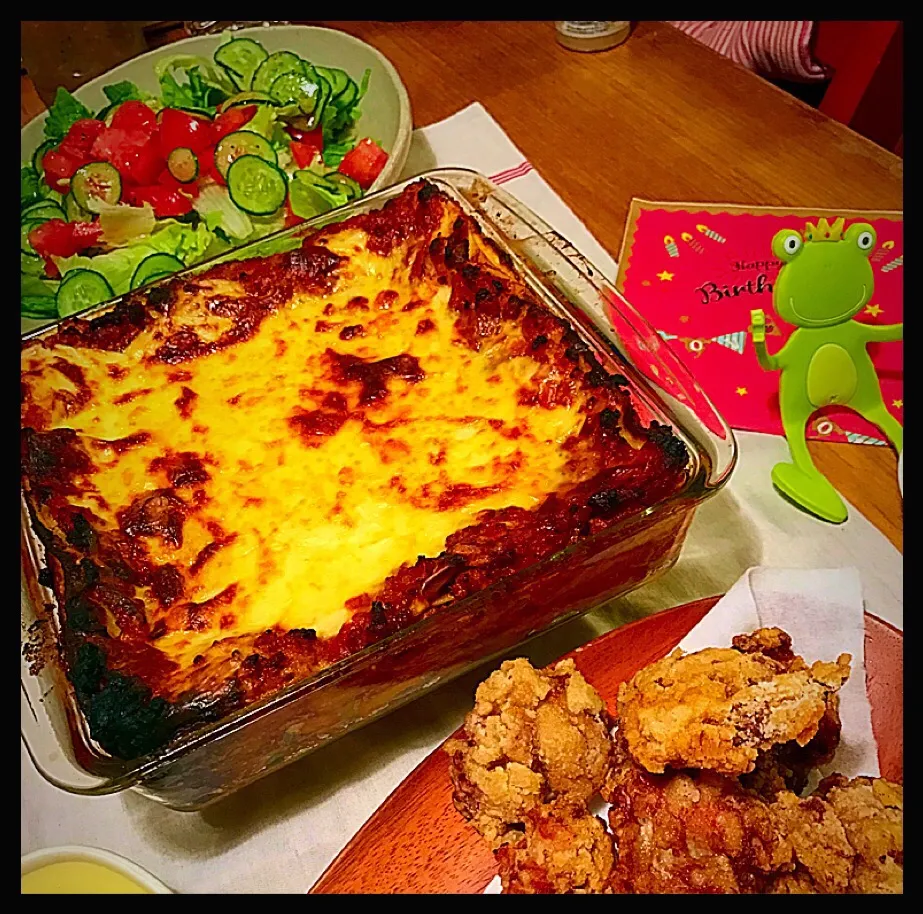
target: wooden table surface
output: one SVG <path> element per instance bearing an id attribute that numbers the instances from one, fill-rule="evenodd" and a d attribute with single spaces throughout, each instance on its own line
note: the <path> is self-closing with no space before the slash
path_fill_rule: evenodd
<path id="1" fill-rule="evenodd" d="M 656 200 L 703 201 L 821 208 L 902 209 L 903 161 L 663 23 L 641 23 L 624 46 L 598 54 L 575 53 L 557 46 L 551 22 L 408 21 L 404 22 L 313 22 L 348 31 L 381 50 L 397 68 L 409 91 L 416 127 L 440 120 L 476 100 L 481 102 L 548 182 L 610 252 L 618 253 L 632 196 Z M 812 457 L 838 490 L 902 551 L 902 502 L 897 484 L 895 454 L 890 448 L 810 441 Z M 23 77 L 21 103 L 23 124 L 44 107 L 27 79 Z"/>

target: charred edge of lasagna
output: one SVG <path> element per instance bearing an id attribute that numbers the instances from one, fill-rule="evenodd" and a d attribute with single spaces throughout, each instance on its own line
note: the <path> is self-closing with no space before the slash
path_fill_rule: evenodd
<path id="1" fill-rule="evenodd" d="M 74 510 L 61 537 L 40 523 L 30 502 L 31 522 L 58 574 L 44 575 L 54 585 L 64 622 L 60 655 L 94 739 L 111 755 L 128 760 L 155 751 L 183 731 L 210 722 L 391 635 L 415 621 L 542 560 L 672 493 L 682 484 L 690 455 L 668 425 L 642 426 L 631 403 L 624 375 L 607 371 L 571 325 L 532 299 L 518 296 L 521 286 L 470 260 L 470 232 L 492 248 L 507 271 L 512 264 L 471 219 L 459 217 L 448 236 L 431 238 L 426 250 L 453 288 L 452 303 L 461 335 L 473 349 L 510 319 L 520 321 L 524 351 L 539 361 L 553 360 L 568 383 L 589 390 L 591 405 L 581 435 L 593 436 L 598 449 L 621 448 L 617 464 L 562 492 L 551 493 L 536 509 L 506 508 L 482 512 L 478 521 L 449 535 L 443 553 L 403 566 L 383 581 L 376 593 L 359 595 L 347 604 L 354 614 L 335 637 L 320 640 L 312 630 L 270 630 L 253 638 L 237 668 L 218 693 L 185 695 L 173 701 L 156 695 L 142 678 L 122 671 L 110 652 L 124 649 L 107 631 L 106 614 L 114 607 L 130 625 L 133 607 L 126 604 L 121 582 L 138 570 L 115 566 L 90 517 Z M 326 234 L 358 226 L 367 232 L 369 249 L 385 254 L 414 234 L 430 238 L 448 198 L 430 182 L 417 182 L 377 211 L 357 216 L 312 235 L 301 249 L 272 257 L 222 264 L 208 274 L 243 282 L 247 295 L 260 297 L 261 305 L 245 323 L 248 332 L 255 332 L 264 313 L 291 294 L 293 281 L 317 290 L 332 280 L 341 260 L 322 246 Z M 58 329 L 56 343 L 120 351 L 172 303 L 179 287 L 169 286 L 131 297 L 97 319 L 70 322 Z M 23 472 L 29 497 L 40 505 L 54 494 L 66 494 L 68 478 L 93 468 L 70 429 L 44 433 L 23 430 Z M 124 515 L 121 536 L 158 521 L 142 506 Z M 408 359 L 386 366 L 388 372 L 413 380 L 420 369 Z M 166 606 L 173 600 L 169 579 L 151 584 Z M 367 398 L 376 398 L 381 379 L 360 376 Z M 340 371 L 350 378 L 365 369 L 341 357 Z M 153 634 L 137 648 L 157 654 Z M 624 429 L 641 445 L 630 448 L 622 438 Z M 178 361 L 196 357 L 192 348 L 178 351 Z"/>

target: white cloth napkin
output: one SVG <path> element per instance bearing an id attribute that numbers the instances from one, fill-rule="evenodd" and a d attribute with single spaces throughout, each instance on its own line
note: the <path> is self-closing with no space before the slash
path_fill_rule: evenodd
<path id="1" fill-rule="evenodd" d="M 509 138 L 500 126 L 480 103 L 474 103 L 436 124 L 415 131 L 402 178 L 409 178 L 434 168 L 461 167 L 476 170 L 508 190 L 574 244 L 611 282 L 615 281 L 617 266 L 613 258 L 588 231 L 582 222 L 560 198 Z"/>
<path id="2" fill-rule="evenodd" d="M 90 799 L 68 794 L 45 783 L 21 749 L 21 853 L 61 844 L 86 844 L 118 852 L 141 864 L 181 893 L 299 893 L 307 890 L 360 827 L 415 766 L 456 728 L 471 705 L 474 687 L 489 671 L 480 669 L 198 814 L 172 812 L 132 793 Z M 652 611 L 727 591 L 747 568 L 756 565 L 809 568 L 848 565 L 860 570 L 868 610 L 902 627 L 902 555 L 856 510 L 840 528 L 827 525 L 790 507 L 772 489 L 769 472 L 773 462 L 786 457 L 785 440 L 775 436 L 740 433 L 741 459 L 733 478 L 722 492 L 698 509 L 679 562 L 671 571 L 629 596 L 530 643 L 524 650 L 536 664 L 545 664 L 596 635 Z M 405 178 L 435 167 L 464 166 L 492 177 L 566 237 L 610 279 L 615 279 L 615 262 L 480 104 L 474 104 L 443 121 L 415 131 Z"/>
<path id="3" fill-rule="evenodd" d="M 837 772 L 850 776 L 879 776 L 877 749 L 871 722 L 871 711 L 866 689 L 864 654 L 864 612 L 860 576 L 855 568 L 808 570 L 755 567 L 748 570 L 731 589 L 681 641 L 679 647 L 687 653 L 710 647 L 727 647 L 734 636 L 763 627 L 780 627 L 792 637 L 793 650 L 809 663 L 819 660 L 833 661 L 843 652 L 851 655 L 851 676 L 840 691 L 841 740 L 834 759 L 820 771 L 819 776 Z M 485 888 L 485 894 L 500 893 L 499 876 Z M 599 813 L 605 819 L 606 804 L 602 804 Z"/>

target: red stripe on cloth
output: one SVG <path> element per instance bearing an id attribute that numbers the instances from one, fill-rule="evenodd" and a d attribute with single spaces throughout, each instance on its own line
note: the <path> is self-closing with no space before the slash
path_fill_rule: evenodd
<path id="1" fill-rule="evenodd" d="M 490 176 L 490 180 L 496 184 L 502 184 L 514 179 L 525 175 L 533 170 L 532 163 L 525 161 L 514 167 L 503 171 Z"/>

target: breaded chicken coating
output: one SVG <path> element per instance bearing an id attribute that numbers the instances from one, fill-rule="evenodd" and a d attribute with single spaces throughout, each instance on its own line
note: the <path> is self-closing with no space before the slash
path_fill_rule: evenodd
<path id="1" fill-rule="evenodd" d="M 811 797 L 802 800 L 789 794 L 781 795 L 773 805 L 773 812 L 786 839 L 792 846 L 795 867 L 793 872 L 779 877 L 768 890 L 774 893 L 848 894 L 899 894 L 903 892 L 903 786 L 878 778 L 859 777 L 851 780 L 837 774 L 823 780 Z"/>
<path id="2" fill-rule="evenodd" d="M 576 669 L 572 660 L 563 661 L 548 670 L 535 670 L 525 658 L 506 662 L 477 688 L 475 706 L 465 719 L 462 737 L 447 743 L 456 808 L 495 847 L 512 825 L 522 825 L 528 812 L 559 797 L 583 805 L 599 790 L 607 771 L 611 747 L 610 732 L 611 721 L 601 698 Z"/>
<path id="3" fill-rule="evenodd" d="M 849 676 L 851 658 L 845 653 L 834 662 L 816 662 L 810 666 L 792 653 L 790 636 L 778 629 L 762 629 L 750 635 L 735 637 L 732 648 L 711 648 L 687 654 L 679 650 L 646 667 L 619 688 L 618 709 L 623 734 L 633 758 L 652 773 L 662 773 L 668 767 L 705 769 L 725 775 L 740 775 L 754 770 L 759 753 L 792 741 L 803 747 L 816 735 L 838 689 Z"/>
<path id="4" fill-rule="evenodd" d="M 609 821 L 619 853 L 612 879 L 613 890 L 620 894 L 725 893 L 760 893 L 771 876 L 790 860 L 788 848 L 779 845 L 775 822 L 767 804 L 741 786 L 738 780 L 711 772 L 672 772 L 661 775 L 650 774 L 631 759 L 621 734 L 616 735 L 613 766 L 601 793 L 610 804 Z"/>
<path id="5" fill-rule="evenodd" d="M 503 844 L 495 851 L 504 894 L 599 894 L 607 892 L 614 859 L 612 838 L 601 819 L 589 813 L 585 807 L 559 800 L 552 804 L 535 809 L 526 814 L 523 833 Z"/>

